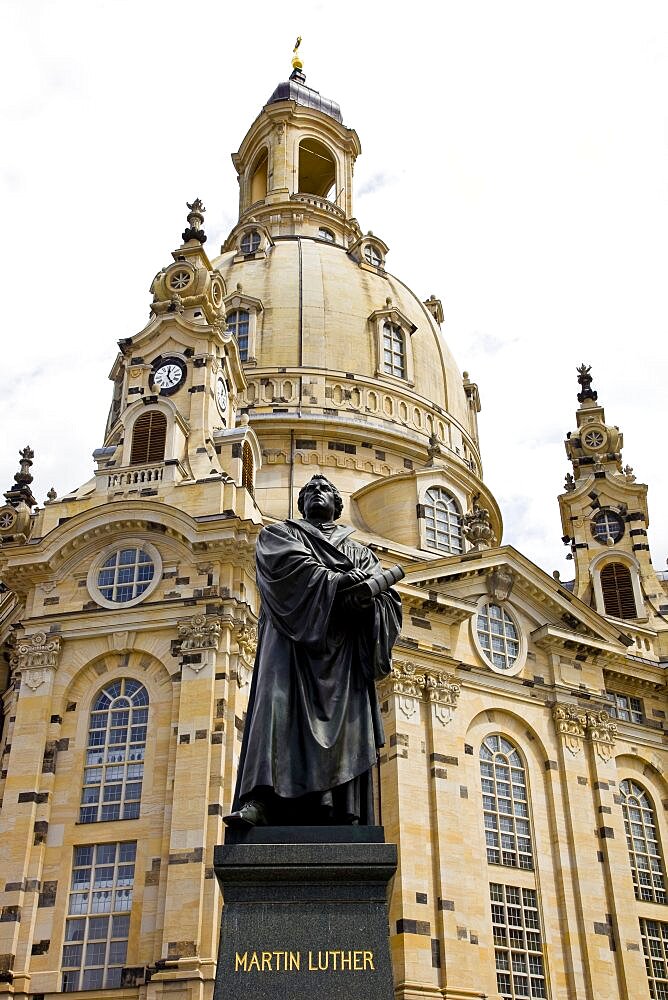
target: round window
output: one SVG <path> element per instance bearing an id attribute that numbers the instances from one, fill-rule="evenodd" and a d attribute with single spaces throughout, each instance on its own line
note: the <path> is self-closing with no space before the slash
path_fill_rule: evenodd
<path id="1" fill-rule="evenodd" d="M 240 248 L 242 253 L 246 254 L 255 253 L 259 248 L 261 240 L 259 232 L 253 230 L 244 234 L 240 242 Z"/>
<path id="2" fill-rule="evenodd" d="M 382 262 L 382 257 L 378 250 L 372 245 L 367 245 L 364 249 L 364 257 L 368 263 L 374 266 L 381 266 Z"/>
<path id="3" fill-rule="evenodd" d="M 156 548 L 149 543 L 138 540 L 129 540 L 122 545 L 105 549 L 91 565 L 88 575 L 88 588 L 91 595 L 98 604 L 108 608 L 115 608 L 136 604 L 154 590 L 160 578 L 162 570 L 160 556 Z"/>
<path id="4" fill-rule="evenodd" d="M 514 621 L 505 609 L 494 603 L 484 603 L 479 607 L 476 619 L 475 632 L 479 647 L 484 656 L 495 669 L 502 671 L 510 671 L 517 663 L 520 656 L 520 636 Z"/>
<path id="5" fill-rule="evenodd" d="M 602 544 L 607 545 L 614 544 L 621 539 L 624 533 L 624 523 L 621 517 L 613 511 L 607 510 L 603 510 L 596 514 L 592 521 L 591 527 L 592 533 L 595 539 Z"/>
<path id="6" fill-rule="evenodd" d="M 590 450 L 597 450 L 603 448 L 606 443 L 606 435 L 604 431 L 596 428 L 583 432 L 582 439 L 584 447 Z"/>
<path id="7" fill-rule="evenodd" d="M 176 291 L 184 290 L 190 283 L 192 279 L 191 273 L 187 270 L 183 269 L 173 271 L 169 278 L 169 284 L 172 289 Z"/>

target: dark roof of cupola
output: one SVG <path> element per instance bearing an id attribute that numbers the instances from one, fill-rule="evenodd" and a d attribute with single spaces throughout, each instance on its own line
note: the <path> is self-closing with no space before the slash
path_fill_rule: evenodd
<path id="1" fill-rule="evenodd" d="M 306 86 L 304 74 L 296 70 L 287 81 L 281 83 L 277 86 L 267 102 L 267 104 L 275 103 L 286 100 L 293 100 L 298 104 L 325 113 L 341 124 L 343 123 L 340 107 L 337 103 L 324 97 L 317 91 Z"/>

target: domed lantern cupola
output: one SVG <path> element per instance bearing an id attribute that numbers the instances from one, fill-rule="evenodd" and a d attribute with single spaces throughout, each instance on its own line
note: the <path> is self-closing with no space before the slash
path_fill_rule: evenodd
<path id="1" fill-rule="evenodd" d="M 248 220 L 258 225 L 257 242 L 265 240 L 265 236 L 306 235 L 349 246 L 361 235 L 352 214 L 352 182 L 354 161 L 362 150 L 357 133 L 344 125 L 339 105 L 306 85 L 302 62 L 297 52 L 302 39 L 298 39 L 293 56 L 293 70 L 288 80 L 279 84 L 249 130 L 233 160 L 240 184 L 239 220 L 223 249 L 244 251 L 243 240 L 249 243 Z M 256 252 L 249 244 L 245 252 Z"/>

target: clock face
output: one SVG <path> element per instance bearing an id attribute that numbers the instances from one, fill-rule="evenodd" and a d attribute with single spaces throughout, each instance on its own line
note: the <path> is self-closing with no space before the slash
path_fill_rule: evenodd
<path id="1" fill-rule="evenodd" d="M 168 395 L 178 390 L 185 378 L 186 370 L 185 362 L 178 358 L 163 358 L 156 361 L 152 374 L 152 382 L 154 387 L 159 389 L 162 395 Z"/>
<path id="2" fill-rule="evenodd" d="M 223 377 L 219 375 L 216 384 L 216 402 L 221 415 L 225 415 L 228 407 L 228 393 L 226 383 Z"/>

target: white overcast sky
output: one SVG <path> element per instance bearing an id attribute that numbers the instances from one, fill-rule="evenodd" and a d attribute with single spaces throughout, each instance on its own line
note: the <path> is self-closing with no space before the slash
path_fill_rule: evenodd
<path id="1" fill-rule="evenodd" d="M 590 363 L 607 419 L 624 430 L 624 459 L 650 487 L 650 540 L 657 569 L 665 566 L 668 544 L 665 412 L 668 246 L 668 3 L 656 2 L 507 0 L 443 2 L 231 3 L 224 0 L 0 0 L 0 172 L 2 361 L 0 491 L 10 487 L 20 446 L 33 445 L 36 495 L 41 503 L 52 485 L 60 496 L 92 475 L 92 450 L 101 444 L 112 385 L 107 380 L 119 338 L 136 334 L 148 318 L 150 280 L 180 241 L 187 201 L 199 195 L 207 206 L 208 251 L 213 255 L 236 219 L 238 188 L 230 156 L 278 82 L 287 78 L 295 36 L 300 33 L 307 83 L 341 104 L 345 123 L 358 131 L 364 150 L 356 165 L 355 216 L 389 244 L 388 268 L 424 298 L 433 293 L 444 301 L 444 337 L 482 392 L 481 432 L 485 478 L 499 500 L 505 520 L 505 538 L 544 568 L 569 578 L 556 500 L 568 468 L 562 438 L 574 425 L 577 364 Z"/>

